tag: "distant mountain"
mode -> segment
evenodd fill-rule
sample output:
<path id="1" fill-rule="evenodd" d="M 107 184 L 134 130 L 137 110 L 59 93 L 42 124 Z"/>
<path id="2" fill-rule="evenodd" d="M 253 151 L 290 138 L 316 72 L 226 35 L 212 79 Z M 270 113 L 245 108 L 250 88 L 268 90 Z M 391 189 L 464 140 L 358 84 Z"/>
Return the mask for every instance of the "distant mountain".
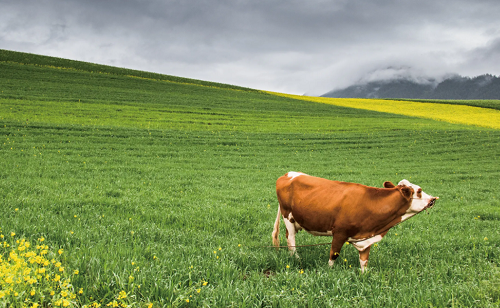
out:
<path id="1" fill-rule="evenodd" d="M 500 77 L 495 76 L 488 74 L 472 78 L 455 75 L 446 78 L 441 82 L 431 79 L 419 80 L 418 82 L 412 79 L 400 78 L 359 83 L 343 89 L 331 91 L 320 96 L 326 97 L 343 98 L 397 98 L 422 99 L 500 99 Z"/>

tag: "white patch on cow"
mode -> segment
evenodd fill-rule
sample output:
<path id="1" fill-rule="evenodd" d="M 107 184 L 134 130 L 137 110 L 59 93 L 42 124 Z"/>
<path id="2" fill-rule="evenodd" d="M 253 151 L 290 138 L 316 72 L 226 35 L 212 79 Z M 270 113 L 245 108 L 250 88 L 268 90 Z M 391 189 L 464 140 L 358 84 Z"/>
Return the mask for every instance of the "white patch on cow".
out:
<path id="1" fill-rule="evenodd" d="M 296 177 L 303 175 L 308 175 L 300 172 L 295 172 L 291 171 L 293 172 L 288 172 L 288 177 L 290 177 L 290 180 L 294 179 Z"/>
<path id="2" fill-rule="evenodd" d="M 417 213 L 413 212 L 408 212 L 408 211 L 401 217 L 401 221 L 403 221 L 415 215 Z"/>
<path id="3" fill-rule="evenodd" d="M 334 260 L 329 260 L 328 263 L 331 268 L 334 264 Z"/>
<path id="4" fill-rule="evenodd" d="M 368 260 L 361 260 L 360 258 L 360 262 L 361 270 L 363 273 L 367 267 Z"/>
<path id="5" fill-rule="evenodd" d="M 414 194 L 412 198 L 410 207 L 408 209 L 405 214 L 401 217 L 402 221 L 403 221 L 424 210 L 431 201 L 435 198 L 422 191 L 420 199 L 417 195 L 417 191 L 422 188 L 417 185 L 410 183 L 408 180 L 404 179 L 397 184 L 402 185 L 410 187 L 414 189 Z"/>
<path id="6" fill-rule="evenodd" d="M 296 253 L 296 249 L 295 238 L 296 230 L 295 226 L 289 219 L 285 218 L 283 219 L 284 221 L 288 232 L 287 243 L 288 247 L 290 251 L 290 254 L 293 255 L 295 254 L 298 259 L 298 255 Z M 289 216 L 290 218 L 291 216 L 291 212 Z"/>
<path id="7" fill-rule="evenodd" d="M 367 248 L 373 244 L 378 242 L 382 240 L 382 236 L 381 235 L 377 235 L 366 239 L 358 240 L 359 239 L 348 238 L 348 240 L 347 241 L 353 245 L 358 251 L 363 251 Z"/>
<path id="8" fill-rule="evenodd" d="M 311 231 L 305 230 L 309 233 L 316 236 L 331 236 L 333 235 L 332 231 L 322 232 L 315 231 Z"/>

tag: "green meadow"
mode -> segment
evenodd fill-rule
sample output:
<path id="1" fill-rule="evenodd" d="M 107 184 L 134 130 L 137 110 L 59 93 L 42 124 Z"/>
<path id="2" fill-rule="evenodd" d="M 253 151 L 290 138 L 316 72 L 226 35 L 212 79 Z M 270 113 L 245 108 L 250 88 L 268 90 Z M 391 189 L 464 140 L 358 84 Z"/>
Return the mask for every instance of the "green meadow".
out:
<path id="1" fill-rule="evenodd" d="M 70 274 L 76 296 L 69 306 L 108 307 L 124 291 L 127 296 L 118 300 L 123 307 L 242 307 L 500 307 L 500 203 L 498 189 L 500 174 L 500 131 L 290 99 L 240 87 L 0 50 L 0 226 L 3 242 L 14 246 L 16 240 L 25 239 L 34 247 L 41 237 L 54 253 L 62 248 L 61 264 Z M 368 271 L 361 275 L 357 249 L 346 244 L 332 269 L 328 265 L 329 245 L 299 248 L 300 259 L 290 256 L 286 249 L 263 247 L 272 244 L 271 235 L 278 206 L 275 190 L 275 180 L 290 170 L 322 177 L 380 187 L 384 181 L 398 182 L 405 178 L 422 187 L 425 192 L 440 197 L 434 208 L 394 227 L 371 252 Z M 40 291 L 34 295 L 22 294 L 0 297 L 0 307 L 32 307 Z M 297 245 L 329 242 L 329 237 L 317 237 L 301 232 L 297 236 Z M 5 268 L 0 267 L 0 285 L 6 290 Z M 0 254 L 4 264 L 10 258 L 5 243 Z M 282 244 L 286 244 L 283 222 L 280 235 Z"/>

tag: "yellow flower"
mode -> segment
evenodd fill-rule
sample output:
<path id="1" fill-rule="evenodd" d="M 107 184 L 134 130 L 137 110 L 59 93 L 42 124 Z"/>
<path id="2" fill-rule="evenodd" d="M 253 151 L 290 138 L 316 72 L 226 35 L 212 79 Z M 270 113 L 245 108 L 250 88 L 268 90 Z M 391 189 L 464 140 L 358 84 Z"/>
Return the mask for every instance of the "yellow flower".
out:
<path id="1" fill-rule="evenodd" d="M 218 250 L 221 251 L 222 249 L 220 246 Z"/>
<path id="2" fill-rule="evenodd" d="M 60 267 L 59 270 L 61 272 L 65 271 L 64 270 L 64 267 Z"/>
<path id="3" fill-rule="evenodd" d="M 197 289 L 197 293 L 200 293 L 201 291 L 201 289 Z"/>
<path id="4" fill-rule="evenodd" d="M 59 249 L 58 252 L 60 256 L 63 252 L 63 249 Z"/>
<path id="5" fill-rule="evenodd" d="M 70 302 L 68 300 L 64 299 L 63 299 L 62 303 L 63 307 L 66 307 L 70 305 Z"/>
<path id="6" fill-rule="evenodd" d="M 186 302 L 189 303 L 189 299 L 186 299 Z"/>
<path id="7" fill-rule="evenodd" d="M 33 296 L 37 293 L 36 292 L 33 288 L 30 293 L 31 296 Z"/>
<path id="8" fill-rule="evenodd" d="M 209 283 L 208 282 L 204 281 L 203 284 L 203 286 L 205 286 Z"/>
<path id="9" fill-rule="evenodd" d="M 290 266 L 288 265 L 286 265 L 287 270 Z"/>
<path id="10" fill-rule="evenodd" d="M 17 208 L 15 208 L 16 213 L 19 209 Z"/>
<path id="11" fill-rule="evenodd" d="M 485 236 L 484 241 L 487 241 L 489 239 L 486 237 Z"/>
<path id="12" fill-rule="evenodd" d="M 15 232 L 11 232 L 11 237 L 14 237 L 16 235 Z"/>
<path id="13" fill-rule="evenodd" d="M 74 274 L 77 275 L 79 274 L 79 270 L 74 270 Z"/>
<path id="14" fill-rule="evenodd" d="M 127 296 L 126 292 L 122 290 L 122 291 L 119 292 L 118 300 L 119 298 L 119 300 L 122 299 L 126 298 Z"/>
<path id="15" fill-rule="evenodd" d="M 81 289 L 77 292 L 80 294 L 83 294 L 83 288 L 79 288 Z"/>
<path id="16" fill-rule="evenodd" d="M 147 307 L 148 308 L 152 308 L 153 306 L 152 302 L 151 304 L 150 302 Z"/>
<path id="17" fill-rule="evenodd" d="M 56 274 L 54 280 L 55 282 L 56 280 L 56 282 L 60 280 L 61 276 Z"/>
<path id="18" fill-rule="evenodd" d="M 62 297 L 67 297 L 68 296 L 68 292 L 64 290 L 65 291 L 61 291 L 61 293 L 60 293 Z"/>

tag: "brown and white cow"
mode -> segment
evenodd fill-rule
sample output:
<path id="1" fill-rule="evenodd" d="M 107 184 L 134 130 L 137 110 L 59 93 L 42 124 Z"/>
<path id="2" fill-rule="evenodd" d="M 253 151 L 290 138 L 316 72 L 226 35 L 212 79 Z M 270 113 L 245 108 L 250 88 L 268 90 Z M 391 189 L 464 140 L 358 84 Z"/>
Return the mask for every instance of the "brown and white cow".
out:
<path id="1" fill-rule="evenodd" d="M 384 188 L 376 188 L 354 183 L 335 181 L 311 176 L 298 172 L 289 172 L 277 180 L 276 187 L 279 204 L 278 212 L 272 235 L 274 245 L 279 246 L 279 233 L 280 217 L 283 217 L 286 227 L 287 244 L 292 255 L 296 252 L 295 243 L 295 235 L 301 228 L 314 235 L 321 236 L 333 236 L 330 253 L 329 265 L 332 266 L 345 242 L 349 242 L 359 251 L 361 270 L 364 271 L 367 266 L 371 245 L 380 241 L 390 228 L 416 214 L 433 206 L 438 197 L 433 197 L 423 192 L 420 187 L 404 179 L 396 186 L 390 182 L 384 182 Z"/>

